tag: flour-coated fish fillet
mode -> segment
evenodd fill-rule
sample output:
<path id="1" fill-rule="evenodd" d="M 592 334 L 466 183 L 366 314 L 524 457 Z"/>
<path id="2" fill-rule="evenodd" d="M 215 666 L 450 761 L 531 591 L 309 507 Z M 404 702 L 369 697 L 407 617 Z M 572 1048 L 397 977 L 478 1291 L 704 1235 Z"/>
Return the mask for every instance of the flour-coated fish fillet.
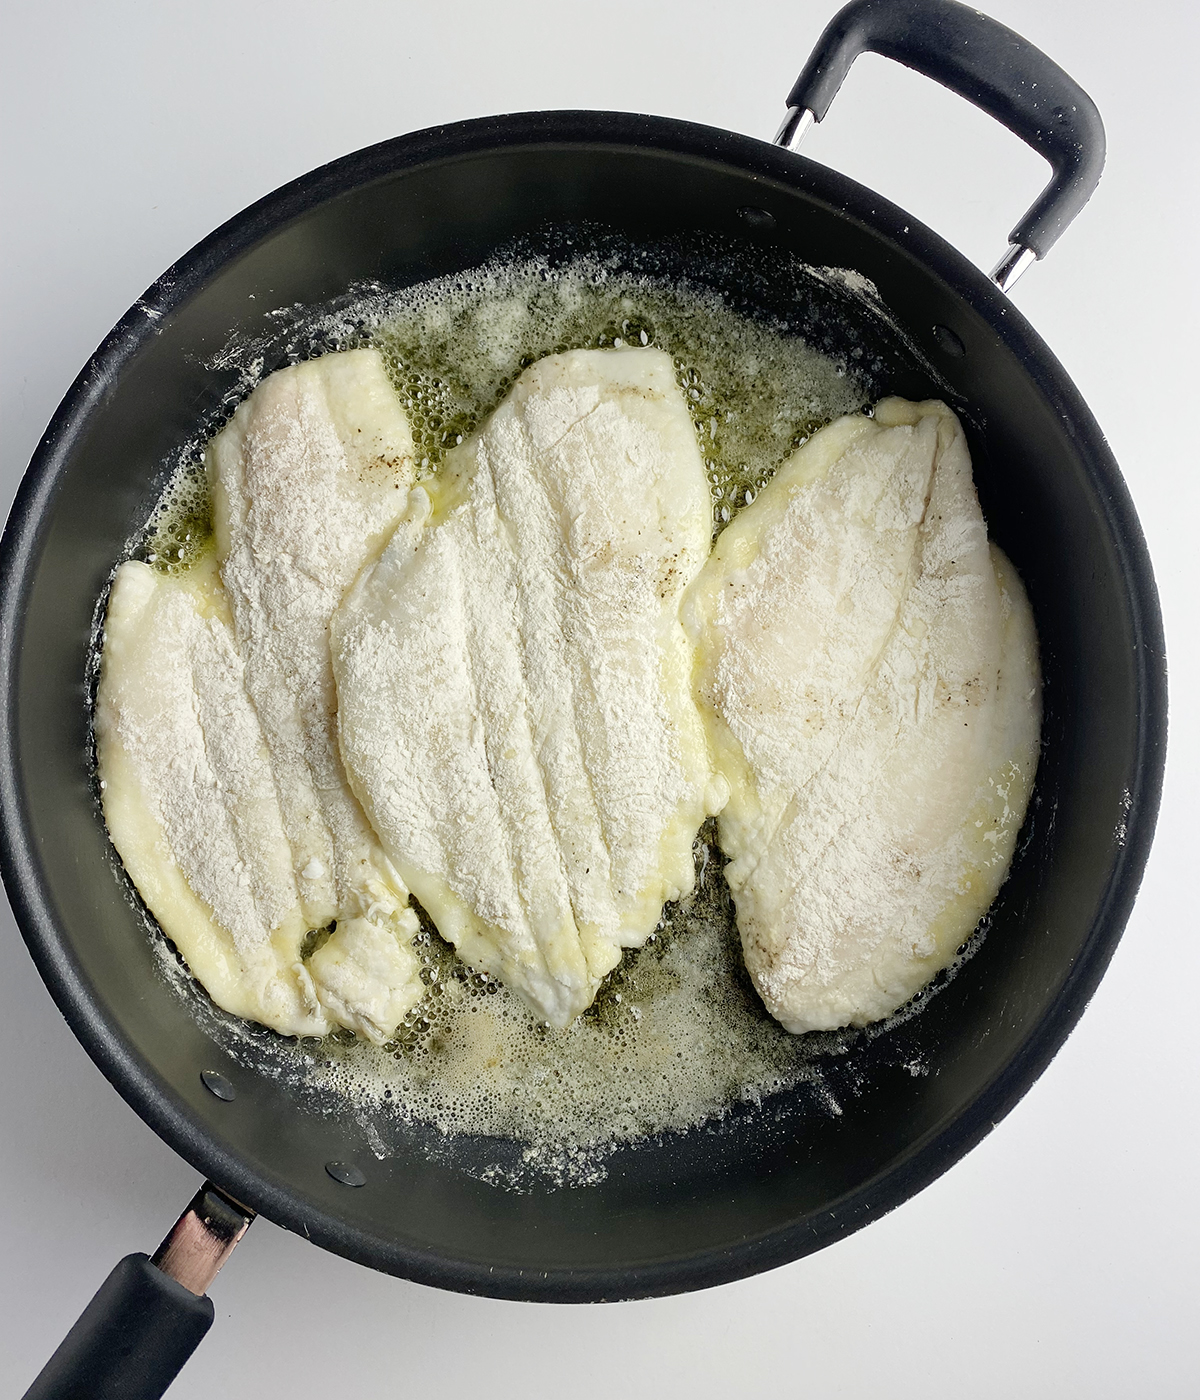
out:
<path id="1" fill-rule="evenodd" d="M 322 1034 L 330 1027 L 299 954 L 306 927 L 258 717 L 245 690 L 242 663 L 234 645 L 223 594 L 211 558 L 182 578 L 167 577 L 136 561 L 118 569 L 108 607 L 95 727 L 104 816 L 113 841 L 144 901 L 215 1001 L 231 1013 L 261 1021 L 286 1034 Z"/>
<path id="2" fill-rule="evenodd" d="M 805 443 L 722 535 L 685 605 L 685 619 L 701 655 L 697 684 L 717 758 L 733 793 L 718 822 L 746 963 L 769 1011 L 792 1032 L 866 1024 L 894 1012 L 952 958 L 991 903 L 1006 874 L 1035 773 L 1040 722 L 1040 687 L 1035 630 L 1020 579 L 997 548 L 989 547 L 961 426 L 945 405 L 889 399 L 873 415 L 841 418 Z"/>
<path id="3" fill-rule="evenodd" d="M 470 964 L 500 976 L 552 1025 L 564 1026 L 590 1004 L 603 976 L 655 929 L 663 904 L 692 888 L 694 836 L 709 807 L 716 803 L 703 728 L 689 688 L 694 655 L 678 619 L 679 600 L 709 551 L 712 521 L 710 489 L 670 358 L 654 348 L 556 354 L 529 368 L 477 436 L 449 455 L 438 484 L 413 490 L 412 505 L 377 564 L 363 573 L 338 612 L 333 632 L 341 745 L 350 779 L 393 862 L 442 932 Z"/>
<path id="4" fill-rule="evenodd" d="M 364 350 L 330 355 L 279 371 L 262 382 L 209 445 L 206 458 L 214 502 L 216 552 L 188 575 L 171 579 L 133 562 L 119 570 L 109 611 L 96 726 L 110 832 L 137 886 L 200 980 L 222 1006 L 288 1033 L 312 1034 L 341 1023 L 376 1041 L 385 1040 L 423 991 L 410 941 L 418 926 L 401 878 L 387 860 L 348 785 L 339 758 L 328 632 L 331 614 L 358 570 L 376 556 L 404 508 L 413 473 L 411 431 L 376 351 Z M 298 955 L 304 934 L 336 920 L 336 929 L 307 964 Z"/>

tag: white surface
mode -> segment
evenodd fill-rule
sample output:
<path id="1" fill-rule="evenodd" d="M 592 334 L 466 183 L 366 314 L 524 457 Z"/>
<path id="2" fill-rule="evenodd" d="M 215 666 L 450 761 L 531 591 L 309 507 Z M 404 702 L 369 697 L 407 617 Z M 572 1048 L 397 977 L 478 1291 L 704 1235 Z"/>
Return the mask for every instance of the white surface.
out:
<path id="1" fill-rule="evenodd" d="M 172 1390 L 172 1397 L 324 1396 L 330 1392 L 513 1396 L 554 1388 L 577 1396 L 708 1397 L 763 1391 L 849 1397 L 1179 1397 L 1195 1394 L 1198 1106 L 1200 958 L 1193 924 L 1200 734 L 1196 722 L 1197 472 L 1191 411 L 1197 378 L 1195 61 L 1200 21 L 1191 1 L 989 0 L 988 10 L 1055 56 L 1095 97 L 1109 129 L 1109 167 L 1097 196 L 1047 262 L 1028 272 L 1013 298 L 1059 355 L 1106 430 L 1138 505 L 1156 565 L 1172 657 L 1173 747 L 1156 847 L 1125 938 L 1083 1022 L 1034 1089 L 989 1139 L 923 1194 L 869 1229 L 789 1268 L 700 1295 L 585 1310 L 510 1304 L 423 1290 L 346 1263 L 260 1221 L 213 1288 L 218 1323 Z M 612 0 L 606 5 L 514 3 L 405 6 L 380 0 L 74 4 L 6 5 L 0 76 L 4 110 L 3 488 L 5 503 L 58 400 L 101 337 L 158 273 L 215 225 L 269 189 L 334 156 L 408 129 L 494 111 L 572 106 L 654 111 L 770 137 L 795 74 L 834 6 L 833 0 Z M 20 1393 L 121 1254 L 153 1248 L 197 1182 L 109 1088 L 65 1029 L 5 912 L 0 942 L 0 1184 L 0 1390 Z M 881 190 L 989 266 L 1042 180 L 1041 162 L 988 120 L 912 73 L 862 59 L 806 152 Z"/>

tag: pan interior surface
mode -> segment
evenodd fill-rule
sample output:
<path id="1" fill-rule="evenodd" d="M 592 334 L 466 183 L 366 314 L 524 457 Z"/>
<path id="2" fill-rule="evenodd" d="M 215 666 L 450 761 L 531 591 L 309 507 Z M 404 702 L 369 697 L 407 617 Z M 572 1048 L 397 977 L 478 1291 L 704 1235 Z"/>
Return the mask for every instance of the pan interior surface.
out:
<path id="1" fill-rule="evenodd" d="M 363 1263 L 434 1284 L 510 1297 L 579 1301 L 660 1294 L 722 1282 L 803 1255 L 888 1210 L 946 1169 L 1010 1108 L 1065 1038 L 1101 974 L 1127 915 L 1151 834 L 1161 774 L 1162 648 L 1153 587 L 1133 513 L 1095 423 L 1048 352 L 983 279 L 933 236 L 855 185 L 756 142 L 662 120 L 554 115 L 466 125 L 351 156 L 250 209 L 174 268 L 121 323 L 76 385 L 43 443 L 5 535 L 4 569 L 6 719 L 0 781 L 6 821 L 5 875 L 24 933 L 60 1006 L 102 1069 L 150 1124 L 220 1186 L 282 1224 Z M 419 1124 L 382 1131 L 365 1109 L 298 1088 L 269 1050 L 252 1069 L 178 992 L 112 855 L 93 791 L 88 723 L 88 659 L 97 602 L 184 446 L 225 417 L 244 390 L 249 346 L 308 354 L 306 309 L 344 306 L 349 287 L 397 288 L 478 265 L 512 243 L 554 230 L 583 247 L 605 227 L 634 246 L 685 250 L 697 277 L 755 315 L 791 314 L 810 342 L 865 368 L 873 395 L 944 396 L 965 420 L 988 530 L 1022 573 L 1038 623 L 1046 688 L 1042 761 L 1025 833 L 980 948 L 922 1009 L 875 1034 L 846 1034 L 818 1060 L 814 1079 L 700 1128 L 615 1147 L 591 1184 L 559 1187 L 533 1176 L 515 1191 L 492 1184 L 489 1166 L 521 1163 L 521 1144 L 446 1139 Z M 878 287 L 882 306 L 853 279 L 810 274 L 801 267 L 853 269 Z M 350 1188 L 325 1171 L 330 1161 L 357 1165 L 366 1185 Z M 237 1090 L 228 1102 L 208 1092 L 200 1076 L 218 1070 Z"/>

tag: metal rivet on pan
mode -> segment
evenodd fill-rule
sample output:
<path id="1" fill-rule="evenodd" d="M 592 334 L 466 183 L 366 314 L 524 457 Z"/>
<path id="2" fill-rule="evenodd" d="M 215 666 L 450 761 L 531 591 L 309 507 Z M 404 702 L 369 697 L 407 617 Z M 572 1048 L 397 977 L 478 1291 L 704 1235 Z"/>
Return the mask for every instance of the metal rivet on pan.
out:
<path id="1" fill-rule="evenodd" d="M 958 335 L 950 328 L 941 324 L 935 324 L 933 328 L 933 334 L 940 348 L 949 355 L 955 358 L 963 358 L 966 354 L 966 347 Z"/>
<path id="2" fill-rule="evenodd" d="M 766 229 L 774 226 L 776 222 L 775 216 L 766 210 L 752 206 L 743 206 L 736 211 L 740 219 L 753 228 Z"/>
<path id="3" fill-rule="evenodd" d="M 342 1162 L 332 1161 L 325 1164 L 325 1170 L 330 1177 L 341 1184 L 352 1187 L 360 1187 L 366 1184 L 366 1178 L 362 1171 L 352 1164 Z"/>
<path id="4" fill-rule="evenodd" d="M 224 1076 L 216 1071 L 206 1070 L 201 1073 L 201 1079 L 204 1085 L 214 1096 L 223 1101 L 229 1102 L 235 1099 L 237 1092 L 233 1084 Z"/>

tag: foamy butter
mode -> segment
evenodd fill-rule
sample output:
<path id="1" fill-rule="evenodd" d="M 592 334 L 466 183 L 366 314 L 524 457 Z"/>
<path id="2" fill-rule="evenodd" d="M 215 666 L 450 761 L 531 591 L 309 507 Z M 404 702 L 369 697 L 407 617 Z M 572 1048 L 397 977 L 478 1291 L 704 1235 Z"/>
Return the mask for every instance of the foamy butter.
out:
<path id="1" fill-rule="evenodd" d="M 422 1120 L 447 1133 L 503 1137 L 525 1142 L 533 1162 L 572 1159 L 567 1179 L 585 1181 L 610 1144 L 702 1122 L 739 1101 L 755 1100 L 809 1076 L 814 1047 L 782 1030 L 764 1011 L 744 969 L 712 823 L 696 842 L 697 882 L 692 895 L 666 907 L 656 933 L 607 977 L 592 1007 L 562 1032 L 547 1029 L 500 983 L 465 966 L 427 920 L 414 943 L 427 993 L 382 1049 L 344 1034 L 301 1042 L 297 1073 L 375 1113 Z M 363 336 L 381 351 L 411 423 L 418 474 L 432 477 L 445 454 L 475 430 L 528 365 L 550 353 L 588 347 L 657 346 L 671 355 L 703 455 L 718 532 L 755 494 L 794 448 L 825 422 L 862 406 L 866 393 L 843 367 L 779 328 L 733 312 L 713 293 L 641 275 L 623 274 L 585 258 L 555 269 L 537 259 L 500 263 L 386 296 L 371 296 L 342 316 L 364 326 Z M 181 470 L 155 513 L 142 557 L 161 570 L 185 572 L 207 547 L 210 517 L 201 476 Z M 227 1025 L 231 1049 L 255 1043 Z"/>
<path id="2" fill-rule="evenodd" d="M 563 1032 L 540 1025 L 501 983 L 466 967 L 428 924 L 414 942 L 429 992 L 382 1054 L 362 1043 L 323 1042 L 308 1078 L 361 1101 L 392 1102 L 407 1116 L 434 1123 L 444 1132 L 515 1138 L 548 1153 L 567 1144 L 594 1154 L 607 1143 L 693 1126 L 738 1101 L 759 1099 L 808 1075 L 814 1048 L 786 1032 L 766 1014 L 743 967 L 732 909 L 711 822 L 697 841 L 697 883 L 691 895 L 666 909 L 656 934 L 609 976 L 592 1006 Z"/>

